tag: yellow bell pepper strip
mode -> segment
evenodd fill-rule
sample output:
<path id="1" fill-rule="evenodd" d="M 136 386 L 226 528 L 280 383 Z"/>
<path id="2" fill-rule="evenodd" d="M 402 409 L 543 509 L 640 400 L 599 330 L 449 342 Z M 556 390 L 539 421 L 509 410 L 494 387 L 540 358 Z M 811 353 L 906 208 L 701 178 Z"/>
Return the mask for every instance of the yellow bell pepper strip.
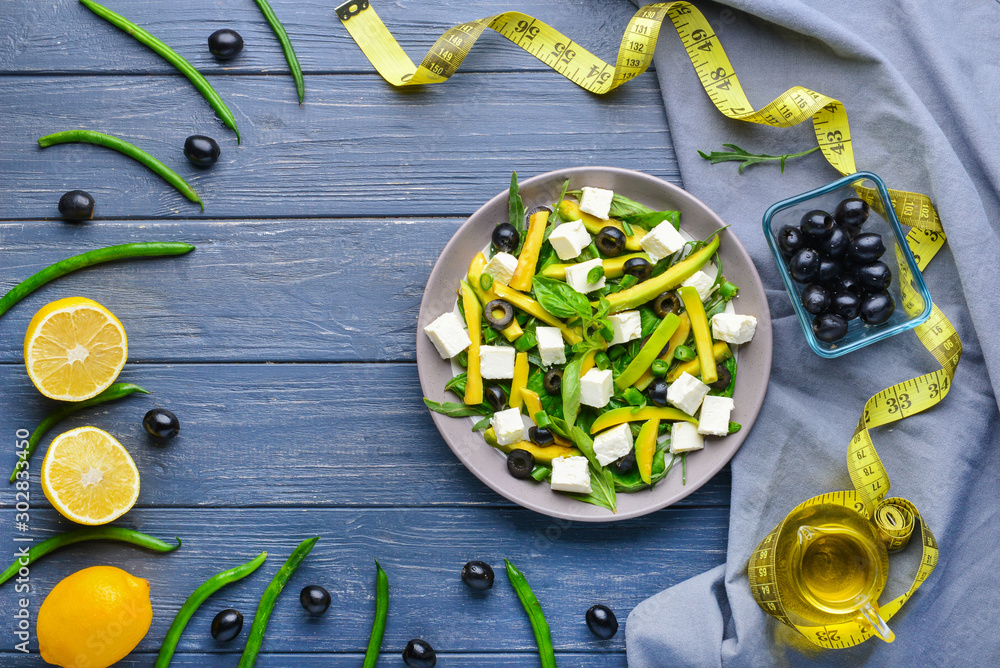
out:
<path id="1" fill-rule="evenodd" d="M 649 256 L 645 253 L 631 253 L 612 258 L 603 259 L 602 264 L 604 271 L 605 277 L 609 279 L 618 278 L 624 276 L 624 265 L 629 259 L 639 258 L 650 261 Z M 556 263 L 545 266 L 538 274 L 558 280 L 565 280 L 565 272 L 566 268 L 574 265 L 571 263 Z"/>
<path id="2" fill-rule="evenodd" d="M 613 227 L 624 232 L 621 222 L 613 219 L 603 220 L 582 211 L 577 202 L 570 200 L 564 200 L 559 203 L 560 215 L 565 221 L 581 220 L 588 231 L 592 234 L 596 234 L 605 227 Z M 626 237 L 626 250 L 637 251 L 641 250 L 640 241 L 648 231 L 640 226 L 632 225 L 633 234 Z"/>
<path id="3" fill-rule="evenodd" d="M 651 471 L 657 444 L 657 438 L 660 422 L 659 418 L 652 418 L 643 424 L 635 443 L 636 463 L 641 480 L 647 484 L 651 484 Z"/>
<path id="4" fill-rule="evenodd" d="M 518 263 L 509 284 L 513 289 L 525 292 L 530 290 L 544 236 L 549 214 L 548 209 L 533 213 L 529 220 L 529 224 L 525 239 L 518 259 Z"/>
<path id="5" fill-rule="evenodd" d="M 473 259 L 469 267 L 467 278 L 470 285 L 476 294 L 484 308 L 491 301 L 498 299 L 492 287 L 488 290 L 483 290 L 481 284 L 481 279 L 486 263 L 485 257 L 482 253 L 478 253 Z M 523 335 L 523 330 L 515 319 L 510 324 L 500 332 L 507 340 L 512 342 Z"/>
<path id="6" fill-rule="evenodd" d="M 527 389 L 522 389 L 521 394 L 526 413 L 534 422 L 536 413 L 544 411 L 541 401 L 537 393 Z M 554 440 L 555 444 L 569 448 L 573 447 L 573 443 L 557 434 L 553 433 Z"/>
<path id="7" fill-rule="evenodd" d="M 631 385 L 638 380 L 642 373 L 648 370 L 652 363 L 667 345 L 671 337 L 680 325 L 680 319 L 675 313 L 669 313 L 659 324 L 635 357 L 614 381 L 615 386 L 621 390 Z"/>
<path id="8" fill-rule="evenodd" d="M 637 410 L 630 406 L 609 410 L 599 416 L 592 425 L 590 431 L 593 435 L 608 428 L 629 422 L 645 421 L 653 419 L 671 421 L 686 421 L 696 425 L 698 420 L 678 409 L 670 407 L 645 406 Z"/>
<path id="9" fill-rule="evenodd" d="M 680 315 L 680 323 L 678 328 L 670 338 L 667 348 L 658 358 L 665 361 L 669 364 L 673 359 L 674 352 L 678 346 L 684 343 L 687 339 L 691 330 L 689 315 L 685 312 Z M 644 391 L 651 384 L 653 377 L 651 371 L 647 369 L 633 385 L 640 391 Z"/>
<path id="10" fill-rule="evenodd" d="M 630 288 L 608 295 L 607 298 L 611 305 L 610 313 L 615 313 L 635 308 L 651 300 L 663 292 L 675 288 L 692 275 L 708 262 L 717 251 L 720 243 L 718 233 L 700 249 L 692 253 L 686 258 L 668 268 L 663 274 L 653 277 Z"/>
<path id="11" fill-rule="evenodd" d="M 584 456 L 577 448 L 557 444 L 546 446 L 539 446 L 529 441 L 520 441 L 507 445 L 501 445 L 497 443 L 494 430 L 490 427 L 484 431 L 484 437 L 489 445 L 502 451 L 508 453 L 515 449 L 522 449 L 528 451 L 534 456 L 536 463 L 550 465 L 553 459 L 571 456 Z"/>
<path id="12" fill-rule="evenodd" d="M 682 286 L 676 291 L 683 303 L 691 321 L 693 336 L 699 360 L 701 364 L 702 381 L 707 384 L 715 383 L 718 378 L 714 357 L 712 338 L 709 325 L 701 298 L 696 288 L 692 286 Z"/>
<path id="13" fill-rule="evenodd" d="M 582 363 L 580 373 L 581 377 L 584 375 L 595 366 L 595 358 L 597 351 L 595 348 L 595 350 L 591 350 L 586 354 Z"/>
<path id="14" fill-rule="evenodd" d="M 674 382 L 682 373 L 686 372 L 695 377 L 699 377 L 701 373 L 701 360 L 697 358 L 688 362 L 681 363 L 672 370 L 670 372 L 667 377 L 667 382 Z M 732 352 L 726 343 L 720 341 L 713 344 L 713 353 L 715 364 L 716 364 L 732 357 Z"/>
<path id="15" fill-rule="evenodd" d="M 509 407 L 520 409 L 522 402 L 522 391 L 526 389 L 528 379 L 529 369 L 528 356 L 526 352 L 518 352 L 515 357 L 514 370 L 509 397 Z"/>
<path id="16" fill-rule="evenodd" d="M 464 403 L 468 405 L 477 405 L 483 403 L 483 385 L 480 367 L 481 325 L 482 317 L 482 308 L 477 297 L 468 282 L 462 281 L 461 285 L 462 301 L 468 333 L 471 343 L 468 349 L 467 379 L 464 397 Z"/>
<path id="17" fill-rule="evenodd" d="M 492 288 L 497 297 L 510 303 L 523 311 L 549 325 L 560 329 L 565 339 L 571 346 L 582 341 L 582 336 L 543 308 L 538 302 L 524 294 L 510 287 L 495 283 Z"/>

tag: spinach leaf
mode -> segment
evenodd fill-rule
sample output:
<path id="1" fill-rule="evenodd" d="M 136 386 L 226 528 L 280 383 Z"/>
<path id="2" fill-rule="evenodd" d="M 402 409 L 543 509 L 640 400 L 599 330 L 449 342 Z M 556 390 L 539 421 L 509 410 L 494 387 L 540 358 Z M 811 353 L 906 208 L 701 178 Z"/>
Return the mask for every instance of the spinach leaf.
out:
<path id="1" fill-rule="evenodd" d="M 621 217 L 623 224 L 627 223 L 631 225 L 636 225 L 651 230 L 662 222 L 669 222 L 674 228 L 679 230 L 680 218 L 680 211 L 669 210 L 667 211 L 655 211 L 648 213 L 641 213 L 626 215 Z"/>
<path id="2" fill-rule="evenodd" d="M 640 307 L 639 310 L 641 322 L 641 331 L 642 337 L 650 336 L 660 323 L 661 320 L 650 307 Z"/>
<path id="3" fill-rule="evenodd" d="M 578 354 L 565 366 L 561 384 L 561 388 L 563 415 L 569 429 L 572 430 L 579 413 L 581 396 L 581 370 L 585 354 Z"/>
<path id="4" fill-rule="evenodd" d="M 488 415 L 492 413 L 491 409 L 487 404 L 473 405 L 467 405 L 463 403 L 451 402 L 444 402 L 440 403 L 424 398 L 424 402 L 430 410 L 452 417 L 468 417 L 473 416 Z"/>
<path id="5" fill-rule="evenodd" d="M 536 275 L 533 279 L 532 286 L 536 299 L 545 310 L 560 318 L 568 318 L 581 317 L 587 319 L 591 318 L 591 310 L 590 303 L 586 296 L 576 291 L 566 283 L 558 280 Z"/>

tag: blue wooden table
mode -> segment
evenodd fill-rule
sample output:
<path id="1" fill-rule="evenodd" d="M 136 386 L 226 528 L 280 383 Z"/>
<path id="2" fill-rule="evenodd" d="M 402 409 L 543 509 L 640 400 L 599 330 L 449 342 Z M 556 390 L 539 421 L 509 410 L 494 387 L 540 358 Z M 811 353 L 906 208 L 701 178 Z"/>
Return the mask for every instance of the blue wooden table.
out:
<path id="1" fill-rule="evenodd" d="M 680 504 L 637 520 L 594 526 L 553 520 L 515 506 L 481 484 L 450 454 L 422 404 L 414 358 L 417 312 L 425 282 L 438 254 L 465 217 L 505 186 L 513 169 L 524 177 L 566 166 L 609 165 L 636 169 L 680 183 L 656 77 L 650 73 L 601 98 L 588 94 L 495 34 L 487 33 L 450 83 L 421 90 L 394 90 L 378 77 L 333 14 L 334 3 L 317 0 L 274 0 L 306 72 L 306 103 L 300 108 L 280 47 L 252 1 L 108 0 L 109 5 L 163 39 L 201 70 L 232 108 L 244 138 L 241 147 L 187 80 L 156 56 L 73 1 L 6 0 L 0 13 L 0 291 L 56 260 L 91 248 L 144 239 L 194 242 L 198 251 L 179 259 L 113 264 L 80 272 L 47 286 L 0 320 L 0 463 L 5 472 L 15 463 L 15 431 L 33 428 L 54 406 L 33 388 L 23 367 L 22 340 L 30 316 L 48 301 L 77 294 L 97 300 L 118 315 L 129 334 L 130 358 L 120 380 L 139 383 L 154 394 L 92 409 L 62 423 L 36 454 L 37 464 L 53 434 L 88 423 L 116 434 L 133 456 L 143 477 L 139 502 L 118 524 L 185 541 L 180 551 L 164 556 L 109 544 L 76 545 L 31 567 L 29 594 L 16 594 L 10 583 L 0 588 L 0 665 L 39 665 L 33 619 L 46 594 L 64 576 L 90 565 L 112 564 L 151 581 L 153 627 L 124 665 L 150 665 L 180 603 L 203 580 L 266 549 L 271 556 L 257 574 L 218 593 L 197 613 L 181 641 L 175 665 L 234 666 L 261 591 L 293 547 L 309 534 L 323 536 L 279 600 L 264 643 L 260 666 L 356 666 L 366 646 L 374 607 L 374 559 L 378 558 L 390 577 L 391 603 L 381 665 L 402 665 L 399 653 L 410 638 L 423 637 L 439 651 L 439 666 L 536 666 L 534 635 L 501 569 L 506 556 L 523 570 L 547 613 L 560 666 L 625 666 L 624 629 L 611 641 L 598 641 L 584 625 L 584 611 L 598 601 L 614 608 L 621 623 L 640 600 L 724 561 L 728 525 L 729 469 Z M 421 3 L 380 2 L 376 8 L 410 54 L 419 59 L 436 35 L 455 22 L 519 8 L 562 29 L 605 58 L 612 59 L 633 6 L 625 0 L 545 0 L 541 2 L 431 0 Z M 204 213 L 141 166 L 114 152 L 84 144 L 38 149 L 36 137 L 77 126 L 116 134 L 162 158 L 192 184 L 205 201 Z M 0 554 L 12 557 L 18 536 L 38 540 L 73 527 L 49 506 L 33 475 L 28 528 L 16 530 L 14 488 L 0 494 Z M 79 187 L 95 195 L 98 220 L 84 226 L 61 223 L 55 206 L 62 192 Z M 147 439 L 139 422 L 155 405 L 172 409 L 182 422 L 181 435 L 164 446 Z M 180 152 L 186 136 L 197 133 L 215 136 L 223 150 L 216 167 L 200 172 Z M 458 576 L 463 563 L 483 558 L 498 570 L 497 584 L 487 596 L 471 595 Z M 247 45 L 238 59 L 220 64 L 206 50 L 207 35 L 224 26 L 241 32 Z M 213 614 L 230 606 L 243 611 L 248 621 L 240 640 L 218 644 L 208 633 Z M 313 582 L 330 590 L 334 604 L 324 617 L 309 620 L 297 601 L 298 590 Z M 32 657 L 15 652 L 14 613 L 20 596 L 30 597 Z"/>

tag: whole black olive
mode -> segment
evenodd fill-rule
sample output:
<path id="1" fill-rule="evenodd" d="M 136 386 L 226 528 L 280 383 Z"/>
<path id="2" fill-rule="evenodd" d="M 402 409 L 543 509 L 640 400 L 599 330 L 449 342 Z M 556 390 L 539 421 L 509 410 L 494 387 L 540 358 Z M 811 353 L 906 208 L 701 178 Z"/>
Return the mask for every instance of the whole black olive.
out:
<path id="1" fill-rule="evenodd" d="M 606 640 L 612 638 L 617 632 L 619 624 L 613 611 L 606 606 L 598 604 L 593 606 L 587 610 L 585 617 L 588 628 L 598 637 Z"/>
<path id="2" fill-rule="evenodd" d="M 722 363 L 718 363 L 716 367 L 717 375 L 717 381 L 708 384 L 710 388 L 718 390 L 723 390 L 727 389 L 732 379 L 731 371 Z"/>
<path id="3" fill-rule="evenodd" d="M 813 315 L 817 315 L 826 311 L 830 304 L 831 298 L 830 292 L 827 288 L 817 284 L 809 284 L 803 290 L 801 297 L 801 302 L 806 311 Z"/>
<path id="4" fill-rule="evenodd" d="M 514 226 L 509 223 L 501 223 L 494 228 L 492 235 L 492 244 L 500 251 L 508 253 L 513 253 L 516 249 L 520 240 L 520 234 Z"/>
<path id="5" fill-rule="evenodd" d="M 214 618 L 211 624 L 211 634 L 214 639 L 218 641 L 225 642 L 231 641 L 239 635 L 242 629 L 243 623 L 243 615 L 238 611 L 234 609 L 227 609 L 219 612 Z"/>
<path id="6" fill-rule="evenodd" d="M 651 303 L 652 308 L 657 317 L 662 318 L 666 317 L 669 313 L 679 313 L 681 306 L 680 299 L 672 292 L 663 292 L 653 299 Z"/>
<path id="7" fill-rule="evenodd" d="M 804 247 L 805 241 L 800 228 L 796 226 L 788 225 L 784 225 L 779 230 L 776 236 L 778 246 L 785 256 L 790 256 L 799 250 Z"/>
<path id="8" fill-rule="evenodd" d="M 473 590 L 480 591 L 485 591 L 493 587 L 495 575 L 493 570 L 490 565 L 482 561 L 475 560 L 467 563 L 463 566 L 461 573 L 461 577 L 464 583 Z"/>
<path id="9" fill-rule="evenodd" d="M 497 385 L 488 385 L 484 387 L 484 400 L 496 411 L 500 411 L 505 409 L 508 398 L 506 393 L 503 388 Z"/>
<path id="10" fill-rule="evenodd" d="M 840 316 L 832 313 L 824 313 L 819 315 L 813 320 L 812 329 L 815 336 L 818 340 L 830 343 L 842 338 L 847 332 L 848 326 L 847 320 Z"/>
<path id="11" fill-rule="evenodd" d="M 818 283 L 829 284 L 835 281 L 841 273 L 841 266 L 837 261 L 830 258 L 821 256 L 819 265 L 815 279 Z"/>
<path id="12" fill-rule="evenodd" d="M 146 413 L 143 419 L 143 425 L 147 432 L 153 436 L 166 440 L 171 439 L 179 433 L 179 421 L 174 413 L 168 410 L 160 408 L 150 410 Z"/>
<path id="13" fill-rule="evenodd" d="M 854 274 L 857 279 L 859 284 L 865 292 L 870 294 L 884 290 L 891 284 L 892 276 L 891 272 L 887 265 L 879 260 L 871 263 L 858 266 L 854 268 Z"/>
<path id="14" fill-rule="evenodd" d="M 793 279 L 802 283 L 809 283 L 815 279 L 819 269 L 820 261 L 820 254 L 816 251 L 810 248 L 803 248 L 796 253 L 789 261 L 789 271 Z"/>
<path id="15" fill-rule="evenodd" d="M 834 292 L 851 292 L 855 294 L 862 294 L 862 289 L 856 278 L 851 273 L 843 272 L 834 283 Z"/>
<path id="16" fill-rule="evenodd" d="M 863 200 L 856 198 L 849 198 L 840 202 L 836 208 L 834 216 L 837 222 L 847 228 L 847 231 L 855 235 L 867 219 L 869 215 L 869 205 Z"/>
<path id="17" fill-rule="evenodd" d="M 540 446 L 546 446 L 551 445 L 554 441 L 554 435 L 549 429 L 533 426 L 528 429 L 529 440 L 534 443 Z"/>
<path id="18" fill-rule="evenodd" d="M 534 456 L 526 450 L 518 448 L 511 451 L 507 457 L 507 467 L 510 474 L 514 477 L 520 479 L 526 479 L 531 477 L 531 473 L 534 467 Z"/>
<path id="19" fill-rule="evenodd" d="M 829 307 L 831 312 L 848 320 L 858 317 L 861 300 L 859 295 L 850 291 L 839 291 L 834 296 Z"/>
<path id="20" fill-rule="evenodd" d="M 625 234 L 620 230 L 610 226 L 606 226 L 600 230 L 593 240 L 601 254 L 610 257 L 617 257 L 625 250 L 626 240 Z"/>
<path id="21" fill-rule="evenodd" d="M 872 325 L 876 325 L 881 324 L 889 320 L 895 310 L 895 304 L 891 295 L 885 291 L 863 296 L 859 311 L 861 319 L 866 323 Z"/>
<path id="22" fill-rule="evenodd" d="M 489 302 L 484 309 L 483 313 L 485 318 L 494 329 L 501 330 L 510 325 L 514 318 L 514 311 L 513 307 L 509 302 L 500 299 L 496 299 Z"/>
<path id="23" fill-rule="evenodd" d="M 230 29 L 221 29 L 209 35 L 208 42 L 208 46 L 211 53 L 217 58 L 221 60 L 228 60 L 236 56 L 242 49 L 244 45 L 243 39 L 239 33 Z"/>
<path id="24" fill-rule="evenodd" d="M 319 616 L 325 613 L 331 602 L 331 597 L 328 591 L 323 587 L 316 585 L 308 585 L 301 590 L 300 595 L 300 602 L 304 609 L 312 616 Z"/>
<path id="25" fill-rule="evenodd" d="M 645 259 L 640 257 L 631 258 L 624 263 L 623 268 L 624 274 L 633 276 L 637 278 L 639 282 L 644 281 L 649 278 L 653 268 L 653 265 Z"/>
<path id="26" fill-rule="evenodd" d="M 654 380 L 647 391 L 647 396 L 650 402 L 658 406 L 665 406 L 667 402 L 668 383 L 664 379 L 660 378 Z"/>
<path id="27" fill-rule="evenodd" d="M 58 209 L 62 217 L 67 220 L 74 221 L 88 220 L 93 218 L 95 203 L 94 199 L 88 192 L 81 190 L 73 190 L 67 192 L 61 196 L 58 205 Z"/>
<path id="28" fill-rule="evenodd" d="M 636 465 L 635 451 L 633 450 L 626 455 L 611 463 L 612 471 L 621 475 L 626 475 L 632 472 Z"/>
<path id="29" fill-rule="evenodd" d="M 809 243 L 808 239 L 818 240 L 826 237 L 830 232 L 835 224 L 834 218 L 826 212 L 819 210 L 814 210 L 806 213 L 802 218 L 800 224 L 800 228 Z"/>
<path id="30" fill-rule="evenodd" d="M 436 664 L 436 654 L 433 648 L 427 642 L 420 639 L 413 639 L 408 642 L 402 654 L 403 659 L 406 665 L 410 668 L 434 668 Z"/>
<path id="31" fill-rule="evenodd" d="M 864 233 L 856 235 L 851 241 L 847 252 L 847 256 L 854 264 L 864 264 L 876 261 L 884 254 L 886 249 L 883 242 L 881 235 L 873 233 Z"/>
<path id="32" fill-rule="evenodd" d="M 215 140 L 210 137 L 202 135 L 191 135 L 186 140 L 184 146 L 184 154 L 193 165 L 200 167 L 208 167 L 216 163 L 221 154 L 221 149 Z"/>
<path id="33" fill-rule="evenodd" d="M 551 395 L 557 395 L 561 390 L 561 383 L 563 372 L 561 369 L 553 368 L 546 372 L 543 378 L 543 387 L 546 392 Z"/>
<path id="34" fill-rule="evenodd" d="M 819 250 L 826 256 L 834 259 L 838 259 L 844 256 L 848 249 L 851 239 L 846 230 L 840 226 L 834 226 L 827 237 L 822 240 L 819 245 Z"/>

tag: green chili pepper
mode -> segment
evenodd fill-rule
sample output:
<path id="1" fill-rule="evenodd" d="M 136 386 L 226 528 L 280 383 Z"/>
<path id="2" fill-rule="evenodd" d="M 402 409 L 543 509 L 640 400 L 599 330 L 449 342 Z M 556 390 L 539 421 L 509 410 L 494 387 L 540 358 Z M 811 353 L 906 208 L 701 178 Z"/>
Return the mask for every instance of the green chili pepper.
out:
<path id="1" fill-rule="evenodd" d="M 187 77 L 196 88 L 205 98 L 225 125 L 235 132 L 239 143 L 240 137 L 233 114 L 209 83 L 192 64 L 163 42 L 147 31 L 120 15 L 92 0 L 78 0 L 95 14 L 109 22 L 152 50 L 171 64 Z"/>
<path id="2" fill-rule="evenodd" d="M 141 532 L 121 527 L 102 526 L 78 529 L 60 534 L 31 547 L 26 557 L 18 558 L 0 574 L 0 585 L 18 573 L 20 567 L 26 567 L 52 552 L 76 543 L 95 540 L 110 540 L 123 542 L 161 553 L 172 552 L 181 546 L 181 540 L 177 538 L 177 544 L 173 545 Z"/>
<path id="3" fill-rule="evenodd" d="M 689 361 L 694 360 L 697 355 L 693 349 L 685 345 L 679 345 L 675 348 L 674 355 L 675 359 L 682 361 Z"/>
<path id="4" fill-rule="evenodd" d="M 492 287 L 493 283 L 493 279 L 492 275 L 483 272 L 480 276 L 479 284 L 480 282 L 480 288 L 484 291 L 489 291 Z"/>
<path id="5" fill-rule="evenodd" d="M 22 299 L 47 283 L 80 269 L 111 261 L 143 257 L 173 256 L 186 254 L 194 250 L 195 246 L 181 242 L 147 242 L 125 244 L 96 249 L 58 262 L 38 272 L 14 287 L 0 299 L 0 317 Z"/>
<path id="6" fill-rule="evenodd" d="M 70 130 L 47 135 L 38 139 L 38 143 L 43 149 L 56 144 L 73 143 L 86 143 L 103 146 L 117 151 L 141 163 L 173 186 L 189 200 L 199 204 L 204 211 L 204 206 L 197 193 L 182 177 L 155 157 L 133 145 L 114 136 L 88 130 Z"/>
<path id="7" fill-rule="evenodd" d="M 377 662 L 385 630 L 387 618 L 389 601 L 388 580 L 385 572 L 376 559 L 376 610 L 369 642 L 363 662 L 363 668 L 374 668 Z"/>
<path id="8" fill-rule="evenodd" d="M 22 452 L 8 481 L 14 483 L 18 470 L 27 468 L 27 463 L 40 441 L 49 430 L 64 418 L 84 408 L 120 399 L 135 393 L 150 394 L 148 391 L 136 385 L 128 383 L 115 383 L 93 398 L 79 402 L 65 403 L 47 416 L 38 426 L 29 437 L 27 446 Z"/>
<path id="9" fill-rule="evenodd" d="M 549 628 L 540 605 L 523 575 L 515 566 L 505 559 L 506 570 L 508 578 L 525 610 L 532 625 L 538 647 L 540 661 L 542 668 L 556 668 L 556 662 Z"/>
<path id="10" fill-rule="evenodd" d="M 302 71 L 290 40 L 284 27 L 274 13 L 267 0 L 255 0 L 280 43 L 295 83 L 300 106 L 302 105 L 304 98 L 304 83 Z"/>
<path id="11" fill-rule="evenodd" d="M 260 649 L 269 619 L 277 599 L 288 580 L 311 550 L 320 537 L 315 536 L 300 543 L 275 575 L 260 599 L 244 651 L 238 664 L 238 668 L 249 668 L 254 665 L 258 653 Z"/>
<path id="12" fill-rule="evenodd" d="M 661 359 L 657 359 L 652 364 L 650 369 L 651 373 L 654 377 L 664 377 L 667 373 L 669 369 L 669 363 Z"/>
<path id="13" fill-rule="evenodd" d="M 187 624 L 202 603 L 218 590 L 251 574 L 263 564 L 267 556 L 267 552 L 263 552 L 247 563 L 214 575 L 194 590 L 179 610 L 168 630 L 156 660 L 155 668 L 166 668 L 170 663 L 174 652 L 181 636 Z"/>

